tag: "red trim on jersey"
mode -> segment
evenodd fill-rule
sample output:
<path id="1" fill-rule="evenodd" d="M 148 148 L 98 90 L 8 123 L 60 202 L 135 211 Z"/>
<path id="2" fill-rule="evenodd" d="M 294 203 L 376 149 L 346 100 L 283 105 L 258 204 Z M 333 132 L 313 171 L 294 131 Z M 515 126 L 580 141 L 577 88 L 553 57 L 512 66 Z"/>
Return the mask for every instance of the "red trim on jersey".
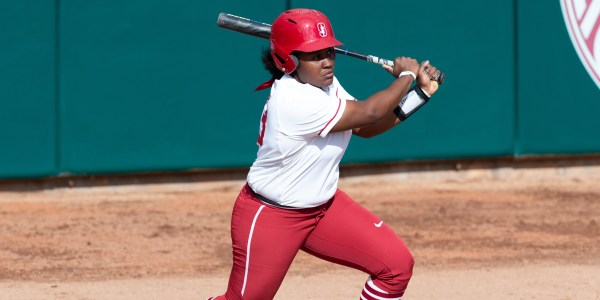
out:
<path id="1" fill-rule="evenodd" d="M 343 101 L 339 98 L 338 97 L 339 102 L 338 107 L 335 114 L 334 115 L 327 123 L 324 127 L 318 134 L 318 135 L 322 135 L 321 134 L 325 128 L 327 128 L 329 124 L 333 121 L 339 112 L 341 105 L 341 101 Z M 336 97 L 337 95 L 337 89 L 336 91 Z"/>

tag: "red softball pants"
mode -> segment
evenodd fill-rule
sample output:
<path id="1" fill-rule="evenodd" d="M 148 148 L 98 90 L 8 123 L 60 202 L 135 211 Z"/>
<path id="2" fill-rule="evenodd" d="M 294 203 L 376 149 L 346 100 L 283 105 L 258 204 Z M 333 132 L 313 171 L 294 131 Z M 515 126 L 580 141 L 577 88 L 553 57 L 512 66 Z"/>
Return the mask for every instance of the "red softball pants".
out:
<path id="1" fill-rule="evenodd" d="M 221 296 L 208 299 L 249 300 L 264 300 L 273 299 L 285 276 L 297 252 L 301 250 L 328 261 L 361 270 L 370 275 L 359 298 L 368 300 L 373 299 L 401 299 L 411 277 L 414 263 L 413 257 L 404 242 L 384 223 L 376 216 L 355 202 L 346 194 L 339 189 L 329 202 L 318 207 L 305 209 L 285 209 L 267 204 L 256 198 L 247 184 L 238 195 L 232 212 L 231 231 L 233 251 L 233 264 L 226 293 Z"/>

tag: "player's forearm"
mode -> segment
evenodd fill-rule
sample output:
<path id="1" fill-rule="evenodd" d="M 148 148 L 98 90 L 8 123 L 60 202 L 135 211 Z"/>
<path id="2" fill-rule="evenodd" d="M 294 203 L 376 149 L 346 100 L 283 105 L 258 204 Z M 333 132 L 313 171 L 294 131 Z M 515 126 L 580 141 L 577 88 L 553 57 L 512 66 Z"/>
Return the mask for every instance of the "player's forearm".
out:
<path id="1" fill-rule="evenodd" d="M 406 119 L 429 101 L 430 95 L 422 90 L 422 88 L 417 85 L 410 89 L 406 95 L 401 100 L 398 106 L 382 120 L 372 125 L 353 129 L 353 134 L 363 137 L 368 138 L 381 134 L 392 128 Z"/>
<path id="2" fill-rule="evenodd" d="M 364 102 L 365 108 L 364 108 L 367 114 L 373 117 L 374 123 L 378 123 L 399 105 L 401 99 L 408 91 L 413 81 L 412 77 L 408 76 L 404 76 L 394 81 L 385 89 L 378 92 L 367 98 Z"/>

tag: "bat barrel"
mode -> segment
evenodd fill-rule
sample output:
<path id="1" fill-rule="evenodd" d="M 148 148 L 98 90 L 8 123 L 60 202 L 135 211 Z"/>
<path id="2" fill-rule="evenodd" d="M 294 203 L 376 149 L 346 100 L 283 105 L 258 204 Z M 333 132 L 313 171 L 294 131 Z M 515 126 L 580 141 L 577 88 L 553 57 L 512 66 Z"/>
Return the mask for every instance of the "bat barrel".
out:
<path id="1" fill-rule="evenodd" d="M 239 32 L 242 32 L 247 34 L 265 39 L 269 39 L 271 32 L 271 25 L 255 21 L 237 16 L 225 13 L 220 13 L 218 17 L 217 24 L 220 27 Z"/>

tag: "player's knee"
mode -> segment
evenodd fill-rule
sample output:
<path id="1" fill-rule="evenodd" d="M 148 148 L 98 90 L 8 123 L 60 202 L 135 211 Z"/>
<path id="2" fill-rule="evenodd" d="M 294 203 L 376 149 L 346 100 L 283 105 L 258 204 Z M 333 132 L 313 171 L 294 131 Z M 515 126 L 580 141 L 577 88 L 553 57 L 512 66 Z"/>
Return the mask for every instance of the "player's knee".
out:
<path id="1" fill-rule="evenodd" d="M 384 274 L 377 275 L 377 279 L 384 283 L 391 292 L 399 292 L 405 290 L 412 276 L 415 261 L 413 256 L 407 248 L 402 249 L 398 249 L 388 263 L 388 271 Z"/>
<path id="2" fill-rule="evenodd" d="M 398 299 L 403 296 L 412 275 L 414 263 L 414 259 L 411 253 L 407 250 L 405 251 L 401 250 L 395 252 L 388 260 L 385 270 L 370 276 L 367 281 L 361 295 L 361 299 Z"/>
<path id="3" fill-rule="evenodd" d="M 395 261 L 392 270 L 391 270 L 395 277 L 399 278 L 399 279 L 407 281 L 411 278 L 413 273 L 413 269 L 415 262 L 414 258 L 410 251 L 406 250 L 407 251 L 401 251 L 399 257 Z"/>

